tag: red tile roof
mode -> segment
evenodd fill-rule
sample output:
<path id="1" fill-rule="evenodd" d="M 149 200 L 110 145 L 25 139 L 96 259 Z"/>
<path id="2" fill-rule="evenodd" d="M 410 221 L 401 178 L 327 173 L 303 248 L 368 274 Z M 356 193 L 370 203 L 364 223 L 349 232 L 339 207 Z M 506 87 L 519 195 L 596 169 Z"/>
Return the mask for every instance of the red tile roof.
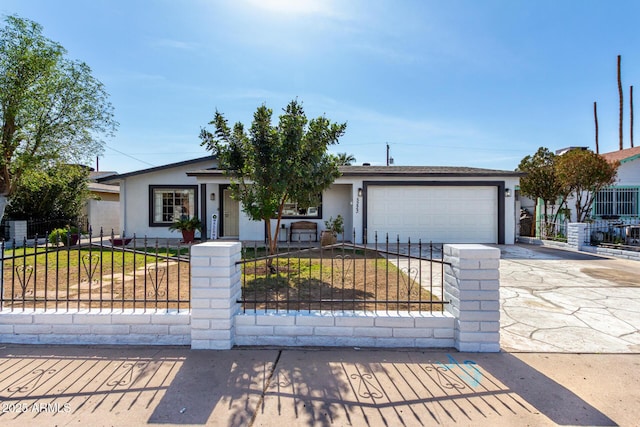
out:
<path id="1" fill-rule="evenodd" d="M 640 157 L 640 146 L 638 147 L 629 148 L 608 153 L 603 153 L 602 155 L 606 160 L 610 162 L 621 161 L 628 159 L 632 157 Z"/>

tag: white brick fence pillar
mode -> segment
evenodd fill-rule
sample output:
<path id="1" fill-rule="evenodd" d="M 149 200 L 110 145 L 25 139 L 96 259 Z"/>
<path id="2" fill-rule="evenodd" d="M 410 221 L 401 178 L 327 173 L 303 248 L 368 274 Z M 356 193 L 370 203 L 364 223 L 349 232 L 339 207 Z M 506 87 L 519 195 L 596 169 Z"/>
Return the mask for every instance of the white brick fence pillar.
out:
<path id="1" fill-rule="evenodd" d="M 463 244 L 444 245 L 444 260 L 452 265 L 445 265 L 445 281 L 444 298 L 451 303 L 445 305 L 445 310 L 449 312 L 455 317 L 454 344 L 459 351 L 480 352 L 500 352 L 499 335 L 500 326 L 499 275 L 500 250 L 483 245 Z"/>
<path id="2" fill-rule="evenodd" d="M 192 246 L 191 251 L 191 347 L 195 349 L 231 349 L 235 343 L 234 317 L 240 309 L 240 304 L 236 303 L 241 294 L 241 269 L 236 263 L 241 259 L 241 242 L 207 242 L 202 244 Z"/>
<path id="3" fill-rule="evenodd" d="M 587 229 L 587 224 L 583 223 L 569 223 L 567 227 L 567 242 L 570 247 L 577 250 L 582 250 L 586 245 L 585 240 Z"/>
<path id="4" fill-rule="evenodd" d="M 19 247 L 23 245 L 24 241 L 27 237 L 28 231 L 28 225 L 26 220 L 13 220 L 11 221 L 7 221 L 7 225 L 9 228 L 9 237 L 10 241 L 15 239 L 15 244 Z"/>

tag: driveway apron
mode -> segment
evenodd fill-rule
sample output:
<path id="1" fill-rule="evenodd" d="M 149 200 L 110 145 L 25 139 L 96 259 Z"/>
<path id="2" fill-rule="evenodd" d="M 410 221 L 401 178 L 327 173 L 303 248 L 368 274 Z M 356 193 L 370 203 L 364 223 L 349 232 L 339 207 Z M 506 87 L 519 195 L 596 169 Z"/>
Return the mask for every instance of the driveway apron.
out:
<path id="1" fill-rule="evenodd" d="M 506 351 L 541 352 L 617 353 L 640 353 L 640 263 L 636 261 L 604 257 L 583 253 L 529 245 L 493 245 L 501 250 L 500 278 L 501 284 L 501 348 Z M 421 254 L 417 245 L 399 245 L 395 250 L 399 253 L 438 259 L 442 256 L 440 245 L 432 253 L 424 247 Z M 406 271 L 412 263 L 416 265 L 418 261 L 396 256 L 389 256 L 389 261 Z M 422 286 L 427 290 L 440 280 L 440 271 L 435 267 L 432 283 L 427 275 L 423 277 Z M 430 288 L 436 297 L 441 298 L 440 286 Z M 422 271 L 429 271 L 429 262 L 422 261 Z"/>
<path id="2" fill-rule="evenodd" d="M 501 250 L 501 348 L 507 351 L 605 353 L 640 353 L 640 262 L 627 260 L 608 258 L 581 253 L 526 245 L 499 246 Z"/>

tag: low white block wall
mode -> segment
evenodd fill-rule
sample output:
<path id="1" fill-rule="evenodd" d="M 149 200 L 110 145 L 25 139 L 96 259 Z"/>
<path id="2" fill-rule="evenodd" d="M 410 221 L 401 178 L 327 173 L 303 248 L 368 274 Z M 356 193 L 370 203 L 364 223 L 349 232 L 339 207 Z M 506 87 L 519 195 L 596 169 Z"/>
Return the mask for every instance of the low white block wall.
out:
<path id="1" fill-rule="evenodd" d="M 0 313 L 0 343 L 46 344 L 94 344 L 117 345 L 121 344 L 160 345 L 189 345 L 191 340 L 190 331 L 190 313 L 186 311 L 177 312 L 173 311 L 127 310 L 101 311 L 55 311 L 33 310 L 34 311 L 16 312 L 4 311 Z"/>
<path id="2" fill-rule="evenodd" d="M 195 349 L 230 349 L 235 344 L 234 317 L 240 310 L 240 304 L 236 302 L 241 296 L 241 273 L 240 266 L 235 263 L 241 259 L 241 242 L 208 242 L 191 247 L 191 307 L 192 317 L 191 346 Z"/>
<path id="3" fill-rule="evenodd" d="M 450 302 L 442 313 L 372 312 L 274 312 L 241 312 L 238 300 L 241 295 L 240 266 L 235 263 L 240 259 L 241 244 L 237 242 L 209 242 L 192 247 L 192 348 L 205 349 L 229 349 L 236 345 L 321 346 L 406 347 L 416 348 L 433 347 L 454 347 L 462 351 L 489 352 L 499 351 L 499 271 L 500 249 L 479 245 L 444 245 L 445 261 L 451 264 L 445 267 L 445 300 Z"/>
<path id="4" fill-rule="evenodd" d="M 236 345 L 401 347 L 420 348 L 454 347 L 461 351 L 499 352 L 499 274 L 500 250 L 482 245 L 444 245 L 445 275 L 445 311 L 436 313 L 400 312 L 328 312 L 322 311 L 302 312 L 242 312 L 238 301 L 241 297 L 240 250 L 240 242 L 207 242 L 192 247 L 191 262 L 192 289 L 191 311 L 152 310 L 54 311 L 0 311 L 0 342 L 40 344 L 110 344 L 190 345 L 195 349 L 229 349 Z"/>
<path id="5" fill-rule="evenodd" d="M 589 246 L 585 242 L 587 224 L 581 223 L 569 223 L 567 226 L 567 243 L 570 247 L 579 251 L 582 250 L 585 246 Z"/>
<path id="6" fill-rule="evenodd" d="M 589 242 L 585 242 L 587 235 L 587 224 L 583 223 L 569 223 L 567 229 L 567 243 L 519 236 L 518 242 L 535 245 L 560 249 L 586 252 L 604 256 L 640 261 L 640 251 L 628 250 L 613 247 L 599 246 L 591 246 Z"/>
<path id="7" fill-rule="evenodd" d="M 456 350 L 470 352 L 500 352 L 500 323 L 499 276 L 500 250 L 482 245 L 462 244 L 444 245 L 444 260 L 451 265 L 445 265 L 445 278 L 444 291 L 445 300 L 451 302 L 445 306 L 445 310 L 455 316 L 454 327 L 454 339 Z"/>
<path id="8" fill-rule="evenodd" d="M 20 247 L 24 245 L 24 242 L 27 237 L 28 229 L 28 225 L 26 220 L 14 220 L 12 221 L 7 221 L 7 225 L 9 228 L 9 243 L 12 244 L 14 240 L 16 247 Z"/>
<path id="9" fill-rule="evenodd" d="M 321 312 L 317 311 L 297 313 L 287 313 L 271 311 L 249 311 L 235 316 L 235 345 L 329 346 L 396 347 L 437 347 L 442 348 L 454 346 L 454 319 L 449 313 L 375 312 Z"/>

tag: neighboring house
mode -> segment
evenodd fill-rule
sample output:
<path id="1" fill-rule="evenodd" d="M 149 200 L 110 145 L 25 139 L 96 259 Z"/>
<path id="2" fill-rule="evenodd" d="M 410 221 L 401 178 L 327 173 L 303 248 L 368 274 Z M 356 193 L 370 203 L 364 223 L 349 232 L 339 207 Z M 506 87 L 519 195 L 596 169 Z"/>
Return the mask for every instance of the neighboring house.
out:
<path id="1" fill-rule="evenodd" d="M 120 189 L 118 185 L 105 184 L 96 182 L 97 180 L 116 175 L 116 172 L 99 172 L 91 171 L 89 178 L 88 189 L 90 193 L 90 197 L 84 206 L 82 214 L 86 221 L 87 226 L 91 226 L 93 235 L 99 234 L 102 228 L 104 234 L 111 234 L 112 230 L 116 234 L 120 234 L 120 206 L 119 197 Z"/>
<path id="2" fill-rule="evenodd" d="M 640 218 L 640 147 L 635 147 L 602 154 L 600 155 L 610 162 L 620 161 L 615 184 L 599 192 L 594 197 L 590 216 L 595 219 L 609 219 L 636 220 Z M 543 204 L 542 200 L 533 201 L 523 197 L 521 201 L 522 207 L 535 211 L 535 221 L 537 225 L 537 236 L 540 236 L 540 227 L 543 215 Z M 570 209 L 570 216 L 559 215 L 558 219 L 560 223 L 575 221 L 576 217 L 574 204 L 576 199 L 571 196 L 566 206 Z M 588 149 L 584 147 L 570 147 L 555 151 L 560 155 L 572 149 Z M 550 208 L 549 214 L 553 215 L 560 205 L 556 204 Z"/>
<path id="3" fill-rule="evenodd" d="M 324 221 L 341 214 L 344 219 L 346 240 L 373 243 L 377 231 L 378 241 L 383 243 L 387 232 L 392 243 L 399 237 L 401 241 L 445 243 L 484 243 L 513 244 L 515 240 L 516 216 L 515 189 L 519 182 L 520 172 L 461 167 L 373 166 L 344 166 L 340 168 L 342 175 L 321 197 L 321 205 L 303 210 L 292 204 L 286 204 L 283 219 L 287 236 L 291 223 L 303 220 L 317 223 L 318 235 L 324 228 Z M 215 158 L 207 157 L 105 178 L 102 182 L 119 182 L 121 190 L 121 221 L 127 233 L 157 237 L 178 237 L 167 228 L 178 215 L 196 215 L 206 220 L 203 237 L 211 237 L 212 218 L 215 214 L 215 238 L 221 238 L 262 241 L 266 238 L 264 222 L 252 221 L 242 212 L 238 202 L 230 199 L 229 180 L 216 166 Z"/>
<path id="4" fill-rule="evenodd" d="M 607 153 L 601 155 L 609 162 L 619 161 L 620 163 L 617 174 L 617 179 L 615 185 L 601 191 L 596 195 L 592 213 L 595 218 L 619 217 L 622 218 L 640 218 L 640 146 Z"/>

